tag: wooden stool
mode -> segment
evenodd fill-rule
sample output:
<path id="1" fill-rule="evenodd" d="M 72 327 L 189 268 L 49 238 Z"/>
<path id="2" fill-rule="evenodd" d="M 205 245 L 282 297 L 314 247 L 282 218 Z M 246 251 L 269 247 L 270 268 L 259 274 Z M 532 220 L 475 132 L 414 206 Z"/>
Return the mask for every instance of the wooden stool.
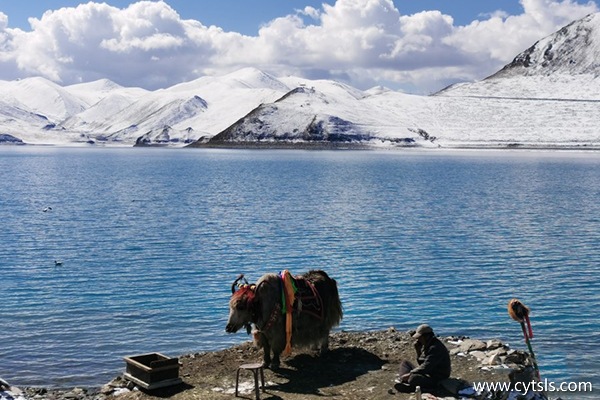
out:
<path id="1" fill-rule="evenodd" d="M 260 373 L 261 383 L 261 387 L 263 392 L 265 391 L 264 380 L 264 374 L 263 367 L 261 363 L 251 363 L 247 364 L 243 364 L 238 367 L 236 375 L 236 381 L 235 396 L 238 397 L 238 393 L 239 377 L 241 370 L 248 370 L 252 372 L 254 376 L 255 389 L 256 395 L 256 399 L 259 400 L 260 398 L 259 390 L 258 377 L 259 371 Z"/>

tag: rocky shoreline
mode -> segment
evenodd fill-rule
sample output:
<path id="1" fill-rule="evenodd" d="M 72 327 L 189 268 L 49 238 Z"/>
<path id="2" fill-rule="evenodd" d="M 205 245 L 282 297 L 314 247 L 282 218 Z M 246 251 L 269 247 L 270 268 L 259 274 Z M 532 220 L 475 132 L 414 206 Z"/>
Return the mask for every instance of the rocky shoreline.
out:
<path id="1" fill-rule="evenodd" d="M 324 397 L 352 400 L 367 399 L 415 399 L 413 394 L 397 393 L 392 389 L 400 361 L 405 359 L 414 360 L 414 350 L 410 332 L 401 332 L 392 327 L 384 331 L 366 332 L 336 332 L 331 335 L 329 352 L 322 357 L 309 351 L 295 350 L 290 357 L 283 359 L 281 370 L 275 371 L 265 370 L 266 392 L 260 398 L 298 400 Z M 179 376 L 184 380 L 182 384 L 149 392 L 137 387 L 131 382 L 119 377 L 101 387 L 91 388 L 48 389 L 44 388 L 23 388 L 20 392 L 12 390 L 13 400 L 108 400 L 117 398 L 121 400 L 168 398 L 176 400 L 208 399 L 230 399 L 234 397 L 236 370 L 240 364 L 259 361 L 263 353 L 250 342 L 245 342 L 239 345 L 219 351 L 190 354 L 179 357 Z M 506 382 L 531 379 L 530 359 L 526 352 L 509 348 L 497 339 L 480 340 L 463 337 L 441 337 L 449 349 L 452 360 L 452 377 L 438 393 L 424 395 L 423 399 L 457 399 L 459 388 L 469 387 L 473 382 Z M 252 374 L 240 376 L 240 396 L 254 399 Z M 510 399 L 509 393 L 474 393 L 468 398 L 479 399 Z M 11 399 L 0 395 L 0 400 Z"/>

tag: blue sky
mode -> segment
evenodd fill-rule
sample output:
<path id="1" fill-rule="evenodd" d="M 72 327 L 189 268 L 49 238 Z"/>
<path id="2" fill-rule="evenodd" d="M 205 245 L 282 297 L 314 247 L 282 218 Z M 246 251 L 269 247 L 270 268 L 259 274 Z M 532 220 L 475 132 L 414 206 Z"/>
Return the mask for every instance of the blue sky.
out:
<path id="1" fill-rule="evenodd" d="M 188 0 L 86 2 L 58 0 L 0 0 L 0 80 L 10 80 L 32 76 L 42 76 L 62 85 L 108 78 L 124 86 L 139 86 L 154 90 L 207 75 L 221 75 L 250 65 L 277 76 L 295 75 L 313 79 L 335 79 L 363 89 L 378 85 L 421 94 L 438 90 L 451 83 L 483 79 L 495 72 L 537 41 L 571 22 L 599 9 L 595 1 L 567 0 L 371 0 L 253 0 L 192 1 Z"/>

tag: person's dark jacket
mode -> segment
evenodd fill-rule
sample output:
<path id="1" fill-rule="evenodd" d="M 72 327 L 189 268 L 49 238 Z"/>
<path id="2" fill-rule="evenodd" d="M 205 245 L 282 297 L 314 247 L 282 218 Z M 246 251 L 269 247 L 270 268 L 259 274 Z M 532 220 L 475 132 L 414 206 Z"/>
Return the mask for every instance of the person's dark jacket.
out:
<path id="1" fill-rule="evenodd" d="M 432 336 L 416 359 L 420 365 L 410 372 L 424 375 L 428 375 L 435 380 L 442 380 L 448 378 L 451 373 L 451 364 L 449 352 L 445 345 L 436 337 Z"/>

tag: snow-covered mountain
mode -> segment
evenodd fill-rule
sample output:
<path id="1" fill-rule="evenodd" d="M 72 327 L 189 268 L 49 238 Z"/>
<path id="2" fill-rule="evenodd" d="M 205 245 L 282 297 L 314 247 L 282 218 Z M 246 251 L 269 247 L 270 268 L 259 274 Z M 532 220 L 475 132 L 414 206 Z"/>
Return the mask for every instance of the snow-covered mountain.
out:
<path id="1" fill-rule="evenodd" d="M 587 16 L 564 27 L 557 32 L 542 39 L 526 50 L 515 57 L 513 61 L 491 76 L 479 82 L 457 84 L 443 90 L 438 94 L 446 96 L 473 96 L 496 97 L 593 100 L 600 99 L 600 85 L 597 80 L 600 75 L 600 12 Z"/>
<path id="2" fill-rule="evenodd" d="M 578 75 L 587 74 L 596 75 L 600 66 L 600 42 L 598 38 L 600 34 L 600 14 L 592 14 L 580 20 L 571 23 L 554 34 L 539 41 L 519 55 L 495 76 L 499 77 L 514 74 L 530 76 L 540 75 L 545 76 L 556 74 Z"/>
<path id="3" fill-rule="evenodd" d="M 89 143 L 109 145 L 234 146 L 354 146 L 412 146 L 445 147 L 467 146 L 482 147 L 547 146 L 587 148 L 600 148 L 600 61 L 600 14 L 592 14 L 563 28 L 554 34 L 540 40 L 495 74 L 481 81 L 453 85 L 432 96 L 411 95 L 380 87 L 363 91 L 339 82 L 288 77 L 277 78 L 254 68 L 247 68 L 219 77 L 204 77 L 153 92 L 138 88 L 126 88 L 106 80 L 62 87 L 42 78 L 30 78 L 12 82 L 0 81 L 0 139 L 12 143 Z"/>
<path id="4" fill-rule="evenodd" d="M 287 141 L 296 142 L 300 141 L 337 142 L 362 141 L 370 138 L 369 134 L 353 123 L 338 116 L 347 114 L 347 108 L 355 98 L 348 93 L 344 96 L 346 101 L 341 101 L 343 93 L 338 97 L 324 92 L 318 91 L 313 87 L 300 86 L 288 92 L 274 103 L 262 104 L 240 120 L 211 139 L 212 144 L 223 144 L 239 142 L 264 142 Z M 330 114 L 323 114 L 322 110 L 328 110 Z"/>
<path id="5" fill-rule="evenodd" d="M 312 90 L 293 90 L 276 103 L 262 105 L 207 143 L 197 143 L 196 146 L 241 146 L 247 143 L 263 142 L 267 147 L 297 141 L 307 141 L 311 143 L 349 142 L 353 141 L 374 146 L 440 146 L 507 147 L 526 146 L 600 148 L 600 41 L 600 14 L 592 14 L 541 40 L 518 56 L 500 71 L 483 81 L 454 85 L 432 96 L 412 96 L 380 88 L 376 88 L 350 96 L 335 93 L 321 82 L 303 82 L 304 87 L 310 85 Z"/>
<path id="6" fill-rule="evenodd" d="M 83 132 L 105 143 L 144 144 L 169 144 L 178 145 L 191 142 L 201 137 L 212 137 L 263 102 L 271 102 L 290 89 L 274 78 L 256 69 L 248 68 L 218 78 L 206 77 L 153 92 L 145 92 L 140 95 L 132 92 L 114 94 L 101 100 L 84 112 L 73 117 L 61 124 L 71 131 Z"/>
<path id="7" fill-rule="evenodd" d="M 30 111 L 46 117 L 51 121 L 57 121 L 78 113 L 84 111 L 89 105 L 85 100 L 71 93 L 66 89 L 44 78 L 38 77 L 34 77 L 21 80 L 9 82 L 5 82 L 0 88 L 4 102 L 14 107 Z"/>

